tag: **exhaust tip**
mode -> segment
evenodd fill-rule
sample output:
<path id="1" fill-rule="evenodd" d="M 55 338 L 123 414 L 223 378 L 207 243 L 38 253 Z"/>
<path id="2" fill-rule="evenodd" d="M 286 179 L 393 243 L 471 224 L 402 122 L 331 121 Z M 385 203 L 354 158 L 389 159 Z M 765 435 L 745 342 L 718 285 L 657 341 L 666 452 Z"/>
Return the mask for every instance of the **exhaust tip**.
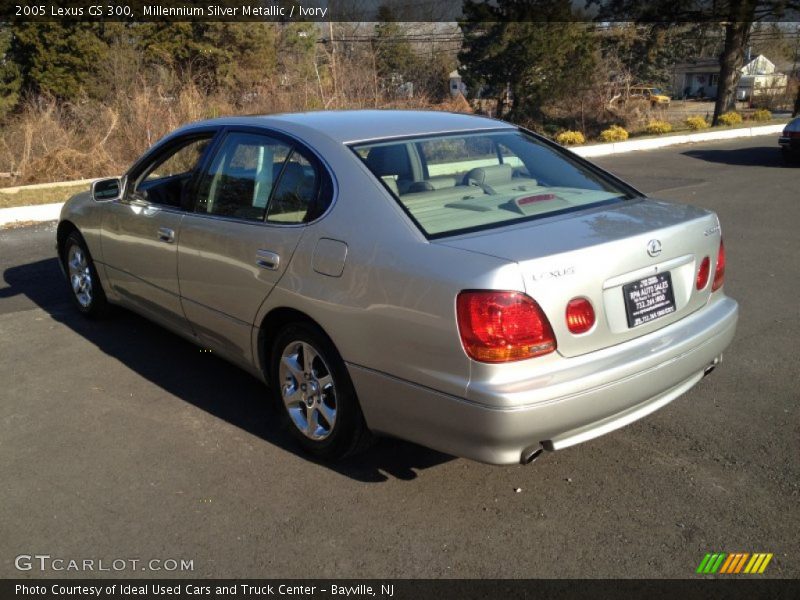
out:
<path id="1" fill-rule="evenodd" d="M 527 465 L 532 463 L 545 451 L 541 444 L 539 444 L 523 450 L 520 461 L 522 465 Z"/>
<path id="2" fill-rule="evenodd" d="M 715 369 L 720 363 L 722 359 L 722 355 L 713 359 L 705 368 L 703 373 L 703 377 L 705 377 L 715 370 Z"/>

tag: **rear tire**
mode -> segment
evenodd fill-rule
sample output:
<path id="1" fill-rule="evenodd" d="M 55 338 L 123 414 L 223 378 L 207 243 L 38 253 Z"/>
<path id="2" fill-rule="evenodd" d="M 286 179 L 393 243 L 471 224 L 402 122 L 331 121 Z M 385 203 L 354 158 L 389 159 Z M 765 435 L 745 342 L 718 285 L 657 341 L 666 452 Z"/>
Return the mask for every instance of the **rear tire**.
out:
<path id="1" fill-rule="evenodd" d="M 67 283 L 71 299 L 79 311 L 87 317 L 96 318 L 105 315 L 108 311 L 109 305 L 93 261 L 83 238 L 77 231 L 73 231 L 67 237 L 64 243 L 62 254 L 62 260 L 67 279 Z"/>
<path id="2" fill-rule="evenodd" d="M 334 461 L 359 452 L 369 446 L 372 439 L 359 405 L 355 390 L 344 363 L 333 344 L 320 328 L 310 323 L 298 322 L 289 324 L 278 332 L 272 346 L 269 377 L 271 393 L 282 416 L 283 425 L 306 452 L 320 459 Z"/>

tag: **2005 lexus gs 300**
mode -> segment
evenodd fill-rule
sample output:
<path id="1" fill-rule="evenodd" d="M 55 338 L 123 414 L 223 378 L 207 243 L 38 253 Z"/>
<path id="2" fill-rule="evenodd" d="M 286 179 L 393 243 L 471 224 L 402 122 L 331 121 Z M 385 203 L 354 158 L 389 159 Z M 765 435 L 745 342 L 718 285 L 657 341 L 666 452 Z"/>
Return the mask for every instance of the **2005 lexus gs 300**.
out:
<path id="1" fill-rule="evenodd" d="M 77 310 L 94 317 L 111 304 L 123 304 L 263 378 L 289 429 L 308 452 L 331 460 L 362 449 L 374 433 L 396 436 L 452 454 L 496 464 L 528 462 L 544 450 L 558 450 L 602 435 L 658 410 L 699 382 L 718 362 L 734 334 L 738 304 L 723 293 L 725 258 L 718 218 L 707 210 L 650 199 L 579 157 L 525 130 L 496 120 L 440 112 L 352 111 L 218 119 L 185 126 L 158 142 L 122 178 L 95 181 L 91 193 L 78 194 L 65 204 L 57 232 L 57 247 Z"/>

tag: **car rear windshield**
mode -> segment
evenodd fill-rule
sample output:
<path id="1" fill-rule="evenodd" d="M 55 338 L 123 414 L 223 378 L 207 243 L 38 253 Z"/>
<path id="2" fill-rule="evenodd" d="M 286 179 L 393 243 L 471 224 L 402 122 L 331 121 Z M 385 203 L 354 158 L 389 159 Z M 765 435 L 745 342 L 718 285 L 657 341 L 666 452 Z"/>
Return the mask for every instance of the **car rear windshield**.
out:
<path id="1" fill-rule="evenodd" d="M 352 148 L 376 177 L 381 180 L 427 237 L 434 238 L 501 226 L 514 222 L 538 218 L 632 198 L 634 193 L 580 162 L 559 149 L 516 129 L 427 136 L 417 138 L 354 144 Z"/>

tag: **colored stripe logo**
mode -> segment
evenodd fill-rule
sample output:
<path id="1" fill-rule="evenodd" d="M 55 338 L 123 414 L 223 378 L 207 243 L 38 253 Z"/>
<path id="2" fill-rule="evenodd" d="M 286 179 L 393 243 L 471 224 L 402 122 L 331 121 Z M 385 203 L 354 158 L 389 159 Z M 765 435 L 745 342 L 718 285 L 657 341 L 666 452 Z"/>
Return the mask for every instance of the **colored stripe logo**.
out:
<path id="1" fill-rule="evenodd" d="M 773 553 L 707 553 L 697 568 L 695 573 L 702 574 L 762 574 L 773 557 Z"/>

